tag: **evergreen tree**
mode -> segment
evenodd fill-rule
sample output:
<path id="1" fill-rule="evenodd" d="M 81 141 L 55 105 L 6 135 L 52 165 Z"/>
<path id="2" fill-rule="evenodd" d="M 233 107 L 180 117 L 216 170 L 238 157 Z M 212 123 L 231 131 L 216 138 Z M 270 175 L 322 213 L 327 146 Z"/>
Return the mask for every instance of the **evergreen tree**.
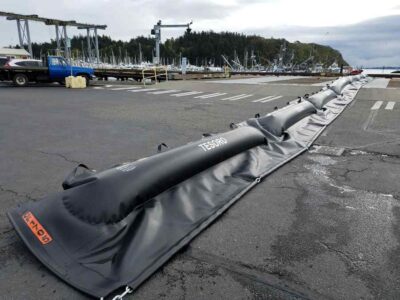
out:
<path id="1" fill-rule="evenodd" d="M 283 43 L 286 43 L 288 51 L 294 51 L 294 63 L 300 63 L 304 61 L 312 54 L 315 62 L 320 62 L 328 66 L 335 61 L 339 64 L 347 65 L 340 52 L 330 47 L 316 44 L 307 44 L 299 42 L 290 43 L 284 39 L 266 38 L 254 35 L 247 35 L 231 32 L 222 32 L 218 33 L 211 31 L 192 32 L 186 31 L 184 35 L 177 38 L 172 38 L 165 41 L 161 46 L 161 56 L 172 62 L 173 58 L 177 63 L 181 56 L 188 57 L 190 64 L 203 64 L 208 61 L 212 61 L 218 66 L 224 65 L 220 55 L 226 55 L 230 60 L 234 58 L 235 51 L 242 62 L 244 56 L 244 52 L 248 51 L 249 55 L 253 51 L 256 55 L 259 62 L 264 65 L 276 58 Z M 123 58 L 127 52 L 129 57 L 139 59 L 139 43 L 141 47 L 144 61 L 152 61 L 153 53 L 155 42 L 154 38 L 141 36 L 133 38 L 129 41 L 114 40 L 107 36 L 103 35 L 98 37 L 100 53 L 101 57 L 111 57 L 113 52 L 117 58 L 121 50 Z M 71 51 L 74 57 L 82 57 L 82 47 L 84 52 L 83 56 L 87 57 L 86 35 L 74 36 L 71 40 Z M 41 54 L 55 54 L 56 42 L 52 39 L 50 43 L 32 43 L 34 57 L 40 57 Z"/>

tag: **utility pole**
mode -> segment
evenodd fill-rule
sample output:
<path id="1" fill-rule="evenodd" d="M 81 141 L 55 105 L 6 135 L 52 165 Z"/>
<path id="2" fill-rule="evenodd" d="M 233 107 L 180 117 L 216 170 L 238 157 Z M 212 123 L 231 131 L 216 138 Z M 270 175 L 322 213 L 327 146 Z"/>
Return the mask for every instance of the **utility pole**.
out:
<path id="1" fill-rule="evenodd" d="M 160 63 L 160 53 L 161 33 L 161 28 L 187 28 L 188 32 L 190 32 L 190 26 L 193 22 L 191 21 L 190 23 L 186 24 L 181 24 L 163 25 L 161 24 L 161 20 L 159 20 L 156 25 L 155 24 L 152 30 L 151 29 L 151 34 L 155 36 L 155 56 L 153 59 L 153 63 L 158 64 Z"/>

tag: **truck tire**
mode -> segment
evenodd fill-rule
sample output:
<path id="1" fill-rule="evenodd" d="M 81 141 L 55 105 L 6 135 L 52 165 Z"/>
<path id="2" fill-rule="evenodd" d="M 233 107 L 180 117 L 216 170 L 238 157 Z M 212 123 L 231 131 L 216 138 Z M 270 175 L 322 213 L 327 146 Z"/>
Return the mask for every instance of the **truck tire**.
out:
<path id="1" fill-rule="evenodd" d="M 86 87 L 89 87 L 90 83 L 90 79 L 89 76 L 85 75 L 83 76 L 85 79 L 86 83 Z"/>
<path id="2" fill-rule="evenodd" d="M 13 80 L 14 84 L 20 87 L 27 86 L 29 82 L 29 81 L 28 77 L 24 74 L 23 73 L 19 73 L 15 75 L 14 74 Z"/>

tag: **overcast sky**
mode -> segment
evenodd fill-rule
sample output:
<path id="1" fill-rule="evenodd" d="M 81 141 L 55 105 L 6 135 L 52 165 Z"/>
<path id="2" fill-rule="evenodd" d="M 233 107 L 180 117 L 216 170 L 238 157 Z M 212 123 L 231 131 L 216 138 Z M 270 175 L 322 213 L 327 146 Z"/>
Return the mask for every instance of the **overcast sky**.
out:
<path id="1" fill-rule="evenodd" d="M 193 30 L 233 31 L 250 34 L 256 34 L 266 37 L 286 38 L 290 41 L 313 42 L 328 45 L 341 51 L 347 61 L 354 66 L 400 66 L 400 0 L 336 0 L 332 1 L 316 0 L 120 0 L 17 0 L 1 0 L 1 11 L 25 14 L 37 14 L 44 17 L 108 25 L 104 33 L 115 39 L 128 40 L 139 35 L 149 35 L 151 27 L 160 19 L 165 23 L 187 23 L 193 19 Z M 6 21 L 4 17 L 0 17 L 0 47 L 19 43 L 15 21 Z M 31 21 L 31 39 L 37 42 L 47 41 L 55 37 L 54 27 Z M 162 30 L 163 39 L 182 34 L 184 30 Z M 70 28 L 69 35 L 77 34 L 79 30 Z"/>

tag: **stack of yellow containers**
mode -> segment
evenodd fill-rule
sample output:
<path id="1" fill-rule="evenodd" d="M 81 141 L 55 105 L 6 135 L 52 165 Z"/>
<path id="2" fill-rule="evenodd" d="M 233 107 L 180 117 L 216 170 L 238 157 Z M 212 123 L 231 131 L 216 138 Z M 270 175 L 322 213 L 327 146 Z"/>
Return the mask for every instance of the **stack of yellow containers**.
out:
<path id="1" fill-rule="evenodd" d="M 77 77 L 71 76 L 67 76 L 65 80 L 66 86 L 68 88 L 86 88 L 86 80 L 84 77 L 80 76 L 75 76 Z"/>

